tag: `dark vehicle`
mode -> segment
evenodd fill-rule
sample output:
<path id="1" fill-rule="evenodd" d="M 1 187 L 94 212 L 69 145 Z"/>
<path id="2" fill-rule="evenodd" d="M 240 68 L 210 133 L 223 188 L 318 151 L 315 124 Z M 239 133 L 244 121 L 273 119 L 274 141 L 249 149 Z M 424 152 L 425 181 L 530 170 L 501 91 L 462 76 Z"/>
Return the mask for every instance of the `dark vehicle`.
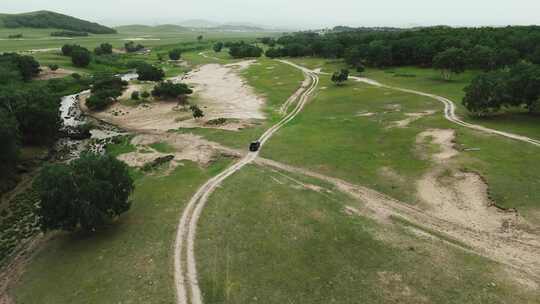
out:
<path id="1" fill-rule="evenodd" d="M 249 149 L 251 152 L 255 152 L 259 150 L 261 145 L 262 144 L 258 141 L 254 142 L 252 142 L 249 147 Z"/>

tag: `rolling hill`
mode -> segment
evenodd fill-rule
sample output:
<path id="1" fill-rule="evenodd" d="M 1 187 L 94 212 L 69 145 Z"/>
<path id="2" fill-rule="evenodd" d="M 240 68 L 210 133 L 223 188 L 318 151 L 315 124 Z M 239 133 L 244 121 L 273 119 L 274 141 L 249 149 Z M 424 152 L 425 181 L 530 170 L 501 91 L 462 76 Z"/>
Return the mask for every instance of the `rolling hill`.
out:
<path id="1" fill-rule="evenodd" d="M 23 27 L 32 28 L 52 28 L 68 30 L 72 31 L 85 32 L 96 34 L 112 34 L 116 33 L 116 30 L 96 23 L 87 21 L 70 16 L 49 11 L 37 11 L 35 12 L 17 14 L 0 14 L 0 27 L 13 28 L 19 28 Z"/>

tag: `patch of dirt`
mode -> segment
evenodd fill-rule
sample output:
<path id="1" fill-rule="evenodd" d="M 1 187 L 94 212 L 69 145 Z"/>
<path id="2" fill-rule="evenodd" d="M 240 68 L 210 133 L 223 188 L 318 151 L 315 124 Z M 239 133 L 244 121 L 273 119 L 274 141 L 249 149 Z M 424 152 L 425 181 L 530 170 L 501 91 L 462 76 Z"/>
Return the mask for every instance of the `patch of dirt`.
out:
<path id="1" fill-rule="evenodd" d="M 390 180 L 401 184 L 406 182 L 406 179 L 393 169 L 394 168 L 388 167 L 382 167 L 378 170 L 378 174 L 383 177 Z"/>
<path id="2" fill-rule="evenodd" d="M 393 122 L 393 124 L 389 127 L 391 128 L 395 127 L 400 128 L 404 128 L 408 126 L 409 124 L 426 116 L 432 115 L 436 113 L 436 111 L 429 110 L 427 111 L 416 113 L 405 113 L 405 116 L 407 116 L 407 118 L 402 120 Z"/>
<path id="3" fill-rule="evenodd" d="M 77 72 L 74 72 L 76 71 L 60 68 L 55 71 L 53 71 L 48 67 L 41 67 L 41 71 L 38 76 L 33 79 L 40 80 L 46 80 L 58 78 L 63 78 L 70 75 Z"/>
<path id="4" fill-rule="evenodd" d="M 182 77 L 181 80 L 195 86 L 194 91 L 200 99 L 199 105 L 203 110 L 208 119 L 224 118 L 241 119 L 264 119 L 265 117 L 262 110 L 266 99 L 256 95 L 254 91 L 240 76 L 237 71 L 245 69 L 254 62 L 252 61 L 242 61 L 240 62 L 228 65 L 210 64 L 204 65 Z"/>
<path id="5" fill-rule="evenodd" d="M 156 159 L 168 155 L 173 155 L 174 159 L 170 164 L 172 168 L 178 166 L 182 160 L 187 160 L 195 162 L 203 166 L 207 166 L 215 160 L 219 155 L 236 156 L 236 152 L 227 150 L 227 149 L 215 143 L 204 140 L 202 137 L 191 134 L 185 134 L 166 133 L 162 134 L 143 134 L 135 136 L 130 143 L 137 147 L 137 151 L 119 155 L 118 159 L 126 162 L 129 166 L 136 167 L 142 167 L 146 164 L 150 163 Z M 148 146 L 156 143 L 166 143 L 176 151 L 169 153 L 161 153 Z"/>
<path id="6" fill-rule="evenodd" d="M 498 231 L 504 232 L 514 226 L 515 214 L 511 212 L 504 212 L 494 207 L 488 196 L 487 186 L 480 176 L 474 173 L 457 172 L 453 169 L 452 160 L 459 152 L 452 147 L 455 134 L 454 130 L 429 130 L 418 135 L 417 142 L 422 143 L 428 137 L 432 139 L 432 143 L 436 144 L 442 148 L 440 152 L 433 154 L 432 159 L 437 165 L 423 176 L 417 185 L 418 196 L 427 208 L 427 212 L 441 218 L 476 230 L 493 232 Z"/>
<path id="7" fill-rule="evenodd" d="M 405 300 L 406 303 L 409 303 L 410 301 L 414 301 L 414 303 L 429 303 L 429 299 L 424 296 L 420 295 L 404 283 L 401 274 L 386 271 L 382 271 L 377 273 L 379 281 L 381 285 L 381 289 L 384 296 L 390 303 L 401 303 Z"/>
<path id="8" fill-rule="evenodd" d="M 362 111 L 364 112 L 359 112 L 354 116 L 359 117 L 371 117 L 376 115 L 376 113 L 368 112 Z"/>

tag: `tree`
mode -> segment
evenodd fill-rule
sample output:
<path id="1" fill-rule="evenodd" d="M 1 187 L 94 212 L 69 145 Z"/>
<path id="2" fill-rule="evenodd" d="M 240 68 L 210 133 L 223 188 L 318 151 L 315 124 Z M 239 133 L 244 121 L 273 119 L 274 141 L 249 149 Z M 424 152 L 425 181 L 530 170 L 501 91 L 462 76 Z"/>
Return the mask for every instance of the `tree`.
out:
<path id="1" fill-rule="evenodd" d="M 174 49 L 169 52 L 169 57 L 171 60 L 175 60 L 175 61 L 180 59 L 181 58 L 182 50 L 180 49 Z"/>
<path id="2" fill-rule="evenodd" d="M 433 60 L 433 64 L 434 68 L 441 70 L 442 77 L 446 80 L 450 80 L 453 73 L 457 74 L 461 73 L 465 71 L 466 61 L 466 56 L 465 52 L 461 49 L 457 48 L 450 48 L 440 53 L 435 56 Z"/>
<path id="3" fill-rule="evenodd" d="M 359 73 L 363 73 L 365 71 L 365 67 L 360 63 L 356 65 L 356 71 Z"/>
<path id="4" fill-rule="evenodd" d="M 0 177 L 1 177 L 9 173 L 14 169 L 16 162 L 18 158 L 19 150 L 19 143 L 20 135 L 19 130 L 18 123 L 14 115 L 5 110 L 0 108 Z"/>
<path id="5" fill-rule="evenodd" d="M 540 110 L 540 66 L 526 63 L 520 63 L 515 65 L 509 70 L 509 74 L 506 80 L 506 85 L 508 90 L 508 94 L 511 98 L 511 106 L 519 106 L 524 105 L 531 112 L 536 112 Z"/>
<path id="6" fill-rule="evenodd" d="M 260 48 L 252 45 L 244 44 L 238 44 L 240 45 L 235 45 L 231 47 L 230 46 L 229 53 L 233 58 L 240 59 L 238 58 L 254 57 L 256 58 L 261 56 L 263 52 L 264 51 Z"/>
<path id="7" fill-rule="evenodd" d="M 501 68 L 506 68 L 511 66 L 515 64 L 520 60 L 520 56 L 519 52 L 514 49 L 510 48 L 505 48 L 498 50 L 495 54 L 495 59 L 494 57 L 496 67 Z"/>
<path id="8" fill-rule="evenodd" d="M 114 102 L 115 102 L 118 97 L 122 95 L 122 93 L 125 89 L 128 84 L 127 82 L 122 80 L 120 77 L 109 74 L 104 74 L 98 76 L 94 81 L 91 91 L 92 95 L 86 100 L 86 106 L 90 109 L 95 111 L 99 111 L 105 109 Z"/>
<path id="9" fill-rule="evenodd" d="M 480 45 L 476 45 L 473 49 L 470 50 L 468 58 L 469 63 L 472 67 L 480 69 L 486 71 L 488 71 L 494 68 L 496 64 L 495 59 L 495 53 L 493 49 L 489 47 Z"/>
<path id="10" fill-rule="evenodd" d="M 149 92 L 145 91 L 143 91 L 141 95 L 142 98 L 145 99 L 149 98 L 151 96 Z"/>
<path id="11" fill-rule="evenodd" d="M 223 42 L 218 42 L 214 44 L 213 48 L 214 52 L 218 53 L 222 51 L 224 45 Z"/>
<path id="12" fill-rule="evenodd" d="M 74 49 L 71 55 L 72 61 L 72 62 L 75 66 L 80 67 L 87 67 L 89 64 L 91 60 L 91 55 L 89 51 L 85 49 Z"/>
<path id="13" fill-rule="evenodd" d="M 131 99 L 134 100 L 140 100 L 140 95 L 138 91 L 133 91 L 131 95 Z"/>
<path id="14" fill-rule="evenodd" d="M 137 68 L 138 78 L 138 80 L 145 81 L 161 81 L 165 76 L 165 75 L 164 71 L 160 68 L 155 67 L 152 65 L 145 63 L 140 63 Z"/>
<path id="15" fill-rule="evenodd" d="M 102 156 L 90 153 L 83 153 L 80 158 L 68 164 L 58 164 L 46 166 L 37 177 L 33 185 L 40 198 L 40 204 L 37 212 L 39 216 L 39 223 L 43 231 L 59 229 L 69 231 L 81 230 L 88 232 L 95 231 L 130 209 L 131 203 L 128 199 L 134 188 L 133 181 L 129 174 L 127 165 L 111 156 L 107 155 Z"/>
<path id="16" fill-rule="evenodd" d="M 203 40 L 203 36 L 201 35 L 200 34 L 197 38 L 197 40 L 199 43 Z"/>
<path id="17" fill-rule="evenodd" d="M 344 82 L 348 80 L 349 75 L 349 71 L 345 69 L 342 69 L 342 70 L 333 74 L 331 79 L 337 86 L 341 86 Z"/>
<path id="18" fill-rule="evenodd" d="M 60 67 L 56 64 L 51 64 L 48 66 L 51 71 L 53 71 L 53 72 L 58 70 L 59 68 Z"/>
<path id="19" fill-rule="evenodd" d="M 484 116 L 499 111 L 500 109 L 508 100 L 505 84 L 506 83 L 505 79 L 506 77 L 504 72 L 493 71 L 488 73 L 481 74 L 473 79 L 470 85 L 465 88 L 464 90 L 466 94 L 462 103 L 473 115 L 480 116 Z"/>
<path id="20" fill-rule="evenodd" d="M 175 83 L 168 81 L 166 82 L 162 82 L 155 86 L 152 92 L 152 95 L 159 98 L 168 99 L 172 99 L 177 98 L 180 96 L 192 94 L 193 92 L 186 84 L 182 83 Z"/>
<path id="21" fill-rule="evenodd" d="M 193 105 L 189 107 L 192 112 L 193 117 L 196 119 L 204 117 L 204 113 L 197 105 Z"/>
<path id="22" fill-rule="evenodd" d="M 124 49 L 125 47 L 126 52 L 130 53 L 137 52 L 144 49 L 145 48 L 144 46 L 140 44 L 136 44 L 132 41 L 131 41 L 124 44 Z"/>
<path id="23" fill-rule="evenodd" d="M 111 44 L 107 43 L 102 43 L 101 45 L 95 48 L 94 53 L 99 56 L 99 55 L 103 55 L 112 54 L 113 52 L 113 47 Z"/>

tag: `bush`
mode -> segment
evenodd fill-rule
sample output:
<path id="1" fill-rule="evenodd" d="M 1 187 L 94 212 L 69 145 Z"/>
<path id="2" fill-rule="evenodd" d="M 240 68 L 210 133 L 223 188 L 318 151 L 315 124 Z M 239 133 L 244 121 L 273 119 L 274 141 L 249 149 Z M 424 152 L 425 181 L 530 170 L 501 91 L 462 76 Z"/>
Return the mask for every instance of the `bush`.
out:
<path id="1" fill-rule="evenodd" d="M 23 34 L 11 34 L 13 35 L 9 35 L 8 38 L 10 39 L 14 39 L 23 38 Z"/>
<path id="2" fill-rule="evenodd" d="M 111 44 L 107 43 L 102 43 L 101 45 L 95 48 L 94 53 L 99 56 L 100 55 L 105 55 L 112 54 L 113 52 L 113 48 Z"/>
<path id="3" fill-rule="evenodd" d="M 55 71 L 59 69 L 59 66 L 56 64 L 51 64 L 48 66 L 51 71 Z"/>
<path id="4" fill-rule="evenodd" d="M 138 91 L 134 91 L 133 93 L 132 91 L 131 98 L 133 100 L 140 100 L 140 95 Z"/>
<path id="5" fill-rule="evenodd" d="M 78 49 L 79 50 L 74 50 L 71 56 L 72 62 L 75 66 L 80 67 L 87 67 L 89 64 L 91 60 L 91 55 L 89 51 L 88 50 Z"/>
<path id="6" fill-rule="evenodd" d="M 239 58 L 254 57 L 260 57 L 264 51 L 260 48 L 252 45 L 244 44 L 238 44 L 240 45 L 235 45 L 230 48 L 229 54 L 234 58 Z"/>
<path id="7" fill-rule="evenodd" d="M 146 63 L 140 63 L 137 67 L 138 79 L 142 81 L 161 81 L 165 76 L 165 75 L 164 71 L 160 68 L 158 68 Z"/>
<path id="8" fill-rule="evenodd" d="M 192 94 L 193 92 L 186 84 L 180 83 L 162 82 L 155 86 L 152 92 L 153 96 L 166 99 L 175 98 L 179 97 L 179 96 Z"/>
<path id="9" fill-rule="evenodd" d="M 132 40 L 124 45 L 126 52 L 130 53 L 137 52 L 144 49 L 145 48 L 144 46 L 140 44 L 135 44 Z"/>
<path id="10" fill-rule="evenodd" d="M 143 93 L 142 91 L 141 97 L 144 99 L 146 99 L 150 97 L 151 96 L 149 92 L 145 91 Z"/>
<path id="11" fill-rule="evenodd" d="M 174 49 L 169 52 L 169 58 L 172 60 L 179 60 L 181 57 L 182 50 L 180 49 Z"/>
<path id="12" fill-rule="evenodd" d="M 218 42 L 214 44 L 213 49 L 216 53 L 222 52 L 220 51 L 222 50 L 224 45 L 223 42 Z"/>
<path id="13" fill-rule="evenodd" d="M 59 164 L 46 166 L 41 172 L 34 182 L 34 188 L 38 194 L 41 202 L 37 212 L 40 216 L 39 221 L 40 226 L 43 231 L 59 229 L 69 231 L 74 231 L 80 229 L 87 232 L 95 231 L 130 209 L 131 203 L 128 199 L 134 188 L 133 181 L 129 174 L 127 165 L 111 156 L 83 153 L 80 158 L 68 164 Z"/>

